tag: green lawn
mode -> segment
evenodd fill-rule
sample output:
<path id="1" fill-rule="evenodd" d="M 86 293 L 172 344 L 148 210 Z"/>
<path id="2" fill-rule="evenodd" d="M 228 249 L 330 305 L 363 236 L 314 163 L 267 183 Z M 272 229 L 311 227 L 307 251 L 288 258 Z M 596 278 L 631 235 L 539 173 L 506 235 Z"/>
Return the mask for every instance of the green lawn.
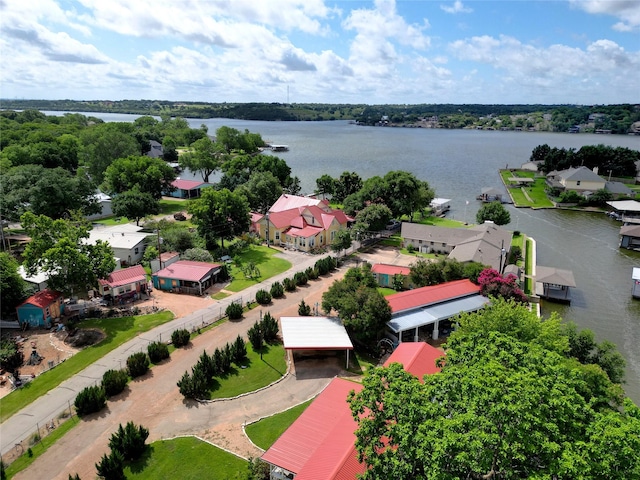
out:
<path id="1" fill-rule="evenodd" d="M 80 423 L 80 419 L 74 416 L 66 420 L 62 423 L 54 430 L 42 438 L 41 442 L 35 443 L 31 448 L 32 452 L 32 456 L 29 456 L 27 451 L 13 462 L 9 466 L 6 470 L 7 478 L 11 478 L 21 471 L 28 467 L 41 455 L 47 451 L 47 449 L 74 427 Z"/>
<path id="2" fill-rule="evenodd" d="M 521 170 L 522 171 L 501 170 L 500 174 L 511 195 L 515 206 L 537 208 L 550 208 L 554 207 L 553 202 L 547 197 L 546 190 L 546 180 L 542 177 L 536 177 L 536 172 L 527 171 Z M 534 178 L 535 180 L 532 185 L 521 187 L 519 186 L 511 188 L 509 180 L 511 177 Z M 529 198 L 523 193 L 523 187 L 526 192 Z"/>
<path id="3" fill-rule="evenodd" d="M 178 478 L 182 480 L 198 480 L 205 478 L 220 480 L 246 479 L 248 471 L 248 462 L 234 455 L 200 440 L 194 437 L 184 437 L 170 440 L 162 440 L 151 443 L 142 458 L 125 468 L 124 472 L 127 479 L 148 480 Z"/>
<path id="4" fill-rule="evenodd" d="M 392 295 L 393 294 L 398 293 L 397 291 L 391 288 L 385 287 L 378 287 L 377 290 L 384 296 Z"/>
<path id="5" fill-rule="evenodd" d="M 99 328 L 106 332 L 106 338 L 98 344 L 85 348 L 54 368 L 40 375 L 23 387 L 0 399 L 0 421 L 3 422 L 21 409 L 99 359 L 109 352 L 138 335 L 173 319 L 173 314 L 169 311 L 163 311 L 155 314 L 130 317 L 99 319 L 92 319 L 81 322 L 80 327 L 85 328 Z"/>
<path id="6" fill-rule="evenodd" d="M 310 404 L 314 400 L 310 400 L 299 405 L 293 407 L 287 410 L 249 425 L 244 430 L 253 443 L 264 450 L 267 450 L 302 413 Z"/>
<path id="7" fill-rule="evenodd" d="M 282 345 L 267 345 L 263 347 L 262 360 L 259 353 L 254 352 L 250 344 L 247 344 L 247 359 L 239 365 L 232 365 L 230 372 L 222 377 L 216 377 L 209 398 L 213 399 L 234 397 L 241 394 L 251 392 L 268 385 L 282 377 L 286 372 L 286 364 L 285 351 Z"/>
<path id="8" fill-rule="evenodd" d="M 529 277 L 532 273 L 533 267 L 533 243 L 532 239 L 527 239 L 526 244 L 525 267 L 525 275 L 528 275 L 525 278 L 525 294 L 533 294 L 535 289 L 533 283 L 532 279 Z"/>
<path id="9" fill-rule="evenodd" d="M 251 245 L 238 256 L 243 264 L 251 262 L 257 265 L 260 272 L 260 277 L 255 279 L 247 279 L 239 267 L 233 262 L 230 273 L 234 280 L 224 289 L 234 292 L 238 292 L 250 286 L 257 284 L 264 280 L 286 271 L 291 267 L 291 263 L 281 258 L 276 258 L 275 255 L 280 252 L 276 249 L 263 246 Z"/>

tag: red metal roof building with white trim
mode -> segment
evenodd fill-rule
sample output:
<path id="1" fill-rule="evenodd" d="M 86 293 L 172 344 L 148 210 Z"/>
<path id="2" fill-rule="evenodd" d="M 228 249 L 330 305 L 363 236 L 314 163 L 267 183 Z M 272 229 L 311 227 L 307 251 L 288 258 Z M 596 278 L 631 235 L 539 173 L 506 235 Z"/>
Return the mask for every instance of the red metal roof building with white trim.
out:
<path id="1" fill-rule="evenodd" d="M 353 418 L 347 399 L 349 392 L 353 390 L 357 392 L 362 390 L 362 385 L 340 378 L 334 378 L 299 417 L 262 456 L 262 460 L 270 464 L 271 480 L 289 479 L 302 480 L 354 480 L 357 475 L 364 472 L 365 466 L 358 462 L 355 446 L 357 424 Z M 438 373 L 439 369 L 435 364 L 435 360 L 443 356 L 443 352 L 425 343 L 406 343 L 400 345 L 387 360 L 385 367 L 395 362 L 402 363 L 407 371 L 421 379 L 426 374 Z"/>

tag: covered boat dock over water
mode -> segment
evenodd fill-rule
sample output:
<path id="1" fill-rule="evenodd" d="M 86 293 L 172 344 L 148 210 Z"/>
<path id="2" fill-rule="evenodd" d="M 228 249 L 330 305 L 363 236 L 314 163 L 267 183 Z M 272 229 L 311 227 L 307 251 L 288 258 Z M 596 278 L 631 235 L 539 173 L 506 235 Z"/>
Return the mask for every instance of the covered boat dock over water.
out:
<path id="1" fill-rule="evenodd" d="M 568 270 L 564 270 L 553 267 L 537 266 L 536 281 L 536 295 L 542 298 L 564 302 L 570 302 L 571 298 L 570 287 L 576 287 L 575 279 L 572 272 Z"/>

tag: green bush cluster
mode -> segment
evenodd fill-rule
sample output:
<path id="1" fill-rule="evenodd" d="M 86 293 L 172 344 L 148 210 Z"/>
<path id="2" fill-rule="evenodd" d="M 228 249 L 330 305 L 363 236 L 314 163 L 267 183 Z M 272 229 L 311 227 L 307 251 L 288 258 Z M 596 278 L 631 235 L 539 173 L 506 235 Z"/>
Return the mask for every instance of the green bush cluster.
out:
<path id="1" fill-rule="evenodd" d="M 103 374 L 102 385 L 107 397 L 110 397 L 118 394 L 122 392 L 126 386 L 129 378 L 127 371 L 123 369 L 117 370 L 111 370 L 107 371 Z"/>
<path id="2" fill-rule="evenodd" d="M 134 378 L 144 375 L 149 370 L 150 362 L 149 356 L 144 352 L 138 352 L 129 356 L 127 360 L 127 370 L 130 376 Z"/>
<path id="3" fill-rule="evenodd" d="M 95 464 L 96 469 L 99 477 L 106 480 L 122 480 L 126 479 L 124 472 L 125 462 L 133 462 L 141 457 L 147 448 L 146 441 L 149 435 L 149 430 L 141 426 L 137 426 L 132 422 L 128 422 L 125 428 L 120 424 L 118 429 L 110 438 L 109 443 L 110 451 L 109 455 L 104 454 L 99 462 Z"/>
<path id="4" fill-rule="evenodd" d="M 285 291 L 290 292 L 291 292 L 295 291 L 297 287 L 296 284 L 295 280 L 291 278 L 286 278 L 284 279 L 283 280 L 283 284 Z"/>
<path id="5" fill-rule="evenodd" d="M 239 334 L 234 343 L 227 343 L 223 349 L 216 348 L 212 355 L 208 355 L 204 350 L 198 361 L 194 366 L 193 365 L 191 375 L 187 370 L 177 384 L 180 392 L 184 397 L 196 399 L 203 398 L 209 390 L 213 377 L 226 374 L 230 369 L 232 363 L 238 363 L 246 358 L 247 352 L 245 341 Z"/>
<path id="6" fill-rule="evenodd" d="M 178 329 L 172 332 L 171 338 L 172 344 L 177 348 L 184 346 L 188 344 L 190 340 L 190 334 L 188 330 L 184 329 Z"/>
<path id="7" fill-rule="evenodd" d="M 231 320 L 237 320 L 241 318 L 243 313 L 243 308 L 241 304 L 240 303 L 236 303 L 234 302 L 227 306 L 226 310 L 225 311 L 226 316 Z"/>
<path id="8" fill-rule="evenodd" d="M 81 417 L 102 410 L 106 405 L 106 392 L 102 386 L 91 386 L 85 388 L 78 393 L 74 402 L 77 414 Z"/>
<path id="9" fill-rule="evenodd" d="M 325 275 L 332 271 L 336 269 L 336 261 L 334 257 L 328 256 L 316 261 L 314 266 L 317 271 L 319 275 Z"/>
<path id="10" fill-rule="evenodd" d="M 300 271 L 295 273 L 293 278 L 296 284 L 296 286 L 303 286 L 307 284 L 308 282 L 308 278 L 305 272 Z"/>
<path id="11" fill-rule="evenodd" d="M 168 347 L 165 343 L 157 341 L 152 343 L 147 346 L 147 351 L 149 358 L 152 363 L 156 364 L 165 359 L 169 358 L 170 355 Z"/>
<path id="12" fill-rule="evenodd" d="M 317 268 L 313 267 L 308 267 L 305 271 L 306 277 L 310 280 L 315 280 L 319 277 L 319 273 Z"/>
<path id="13" fill-rule="evenodd" d="M 266 305 L 270 303 L 272 299 L 272 297 L 271 293 L 263 289 L 261 289 L 256 292 L 256 302 L 260 304 L 261 305 Z"/>
<path id="14" fill-rule="evenodd" d="M 300 303 L 298 307 L 298 314 L 301 316 L 310 316 L 311 314 L 311 306 L 307 305 L 303 298 Z"/>
<path id="15" fill-rule="evenodd" d="M 273 298 L 279 298 L 283 297 L 284 293 L 284 289 L 283 284 L 277 281 L 272 284 L 270 291 L 270 293 Z"/>

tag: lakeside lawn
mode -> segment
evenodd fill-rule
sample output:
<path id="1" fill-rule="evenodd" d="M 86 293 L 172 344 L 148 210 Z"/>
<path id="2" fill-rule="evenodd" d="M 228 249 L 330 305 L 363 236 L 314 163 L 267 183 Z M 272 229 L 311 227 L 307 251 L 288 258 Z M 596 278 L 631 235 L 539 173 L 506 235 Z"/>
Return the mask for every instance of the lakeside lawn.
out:
<path id="1" fill-rule="evenodd" d="M 160 213 L 155 217 L 163 217 L 168 215 L 172 215 L 177 212 L 186 211 L 189 203 L 189 201 L 176 199 L 175 200 L 162 198 L 160 201 Z M 93 223 L 109 226 L 126 224 L 132 222 L 132 221 L 124 217 L 119 217 L 113 216 L 106 218 L 93 221 Z M 192 226 L 190 222 L 186 221 L 187 222 L 179 222 L 180 225 L 188 226 Z M 143 223 L 142 219 L 139 223 Z"/>
<path id="2" fill-rule="evenodd" d="M 247 342 L 247 358 L 236 365 L 232 365 L 231 369 L 223 376 L 215 377 L 209 395 L 209 399 L 230 398 L 262 388 L 274 382 L 286 374 L 287 368 L 285 352 L 283 345 L 264 345 L 262 349 L 262 355 L 252 349 L 251 344 Z"/>
<path id="3" fill-rule="evenodd" d="M 545 208 L 553 208 L 554 204 L 548 197 L 546 193 L 546 180 L 542 177 L 537 176 L 536 172 L 521 170 L 517 171 L 505 170 L 501 170 L 500 173 L 502 180 L 509 192 L 516 207 Z M 533 184 L 525 186 L 518 186 L 510 187 L 511 183 L 508 179 L 513 177 L 534 178 Z"/>
<path id="4" fill-rule="evenodd" d="M 534 285 L 531 277 L 533 268 L 533 240 L 529 238 L 526 239 L 525 262 L 525 286 L 524 293 L 530 295 L 535 293 L 535 285 Z"/>
<path id="5" fill-rule="evenodd" d="M 262 281 L 284 272 L 291 268 L 291 263 L 281 258 L 274 256 L 279 253 L 278 249 L 260 245 L 251 245 L 237 256 L 243 265 L 253 262 L 258 268 L 260 272 L 260 277 L 247 279 L 239 266 L 234 261 L 231 265 L 230 274 L 234 280 L 224 289 L 233 292 L 238 292 Z"/>
<path id="6" fill-rule="evenodd" d="M 247 478 L 249 463 L 245 460 L 208 443 L 193 437 L 182 437 L 169 440 L 162 440 L 151 443 L 141 458 L 125 467 L 124 471 L 126 479 L 141 480 L 150 480 L 176 478 L 183 480 L 200 480 L 204 477 L 219 480 L 230 480 Z M 206 476 L 202 472 L 207 472 Z"/>
<path id="7" fill-rule="evenodd" d="M 306 409 L 311 403 L 313 399 L 307 401 L 282 412 L 260 420 L 245 427 L 245 431 L 247 435 L 255 445 L 264 450 L 268 449 Z"/>
<path id="8" fill-rule="evenodd" d="M 163 311 L 154 314 L 119 318 L 91 319 L 80 322 L 80 328 L 98 328 L 105 332 L 106 336 L 100 343 L 87 347 L 52 369 L 38 376 L 32 381 L 27 383 L 21 388 L 0 399 L 0 422 L 3 422 L 21 409 L 99 359 L 108 353 L 141 333 L 148 331 L 173 319 L 173 314 L 169 311 Z"/>

